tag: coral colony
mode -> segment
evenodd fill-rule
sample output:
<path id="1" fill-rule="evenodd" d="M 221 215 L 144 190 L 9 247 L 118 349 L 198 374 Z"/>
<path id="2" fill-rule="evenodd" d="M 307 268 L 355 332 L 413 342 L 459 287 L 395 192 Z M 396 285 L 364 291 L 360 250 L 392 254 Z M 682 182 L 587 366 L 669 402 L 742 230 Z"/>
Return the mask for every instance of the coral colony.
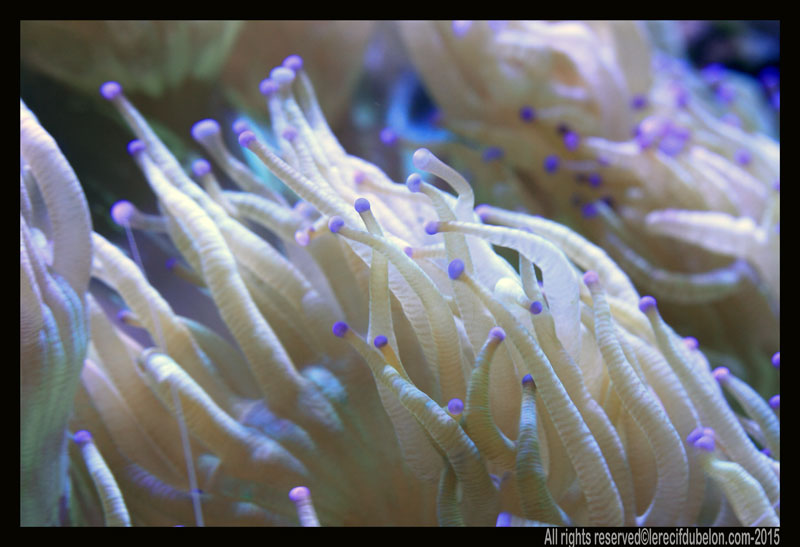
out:
<path id="1" fill-rule="evenodd" d="M 110 213 L 132 241 L 146 234 L 172 241 L 171 269 L 203 300 L 212 301 L 225 327 L 215 329 L 194 318 L 178 316 L 140 268 L 135 244 L 126 253 L 92 230 L 80 183 L 56 144 L 21 101 L 20 267 L 21 431 L 21 524 L 190 525 L 719 525 L 780 525 L 780 427 L 778 394 L 767 401 L 730 368 L 713 368 L 694 338 L 681 338 L 662 318 L 656 298 L 640 294 L 629 267 L 637 257 L 619 261 L 581 234 L 555 221 L 488 205 L 477 206 L 471 183 L 425 147 L 412 154 L 415 171 L 400 185 L 373 164 L 347 153 L 328 127 L 300 57 L 290 56 L 260 84 L 271 116 L 272 145 L 243 123 L 235 124 L 239 144 L 293 191 L 292 199 L 264 184 L 224 143 L 219 123 L 202 119 L 191 134 L 208 156 L 184 169 L 113 81 L 99 90 L 136 134 L 127 149 L 158 199 L 158 214 L 146 214 L 123 200 Z M 739 189 L 760 197 L 754 213 L 777 218 L 777 194 L 698 144 L 696 168 L 741 185 L 729 193 L 726 213 L 670 209 L 645 215 L 654 230 L 714 248 L 751 262 L 768 285 L 774 280 L 769 222 L 737 217 Z M 608 155 L 611 169 L 627 174 L 639 160 L 630 145 L 592 144 L 589 129 L 570 123 L 560 153 L 538 158 L 544 173 L 559 173 L 580 161 L 569 156 L 590 145 Z M 642 122 L 639 139 L 680 140 L 681 117 L 665 130 L 660 118 Z M 125 307 L 105 311 L 89 286 L 90 277 L 117 294 Z M 522 103 L 512 110 L 519 123 L 533 123 L 557 113 Z M 760 147 L 749 148 L 748 165 L 768 169 Z M 602 186 L 611 178 L 599 170 L 587 172 L 587 183 Z M 689 190 L 693 198 L 722 196 L 710 185 Z M 488 154 L 491 161 L 518 154 L 505 146 Z M 654 159 L 666 169 L 682 158 L 667 153 Z M 467 40 L 475 29 L 456 24 L 451 31 Z M 223 189 L 217 175 L 225 174 L 239 190 Z M 149 334 L 146 344 L 128 334 L 133 327 Z M 647 108 L 650 96 L 633 101 L 636 109 Z M 637 273 L 654 272 L 656 267 L 632 266 Z M 647 177 L 629 180 L 629 190 Z M 674 283 L 661 277 L 651 285 Z"/>
<path id="2" fill-rule="evenodd" d="M 537 199 L 524 203 L 529 210 L 566 223 L 604 248 L 642 290 L 659 298 L 663 313 L 702 340 L 705 350 L 737 356 L 739 370 L 761 368 L 778 346 L 780 287 L 779 214 L 779 144 L 768 136 L 776 133 L 767 104 L 752 88 L 753 83 L 715 64 L 698 73 L 684 61 L 653 47 L 642 23 L 630 21 L 546 22 L 526 21 L 454 23 L 413 21 L 399 23 L 404 43 L 425 86 L 441 110 L 440 124 L 484 151 L 484 166 L 473 166 L 477 185 L 481 179 L 493 180 L 488 200 L 514 211 L 520 204 L 519 194 L 533 194 Z M 756 377 L 759 387 L 770 389 L 769 379 Z M 490 161 L 502 154 L 503 162 Z"/>

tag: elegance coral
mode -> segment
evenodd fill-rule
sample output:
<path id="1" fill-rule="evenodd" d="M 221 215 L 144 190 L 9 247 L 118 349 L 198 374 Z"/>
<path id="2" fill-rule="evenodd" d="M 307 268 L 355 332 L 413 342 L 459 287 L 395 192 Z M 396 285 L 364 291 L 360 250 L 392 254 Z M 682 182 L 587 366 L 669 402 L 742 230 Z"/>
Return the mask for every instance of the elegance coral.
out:
<path id="1" fill-rule="evenodd" d="M 516 518 L 552 524 L 778 524 L 779 454 L 774 421 L 763 418 L 764 403 L 743 404 L 744 418 L 727 403 L 703 354 L 663 323 L 652 297 L 641 298 L 630 279 L 604 251 L 568 228 L 543 218 L 475 205 L 471 184 L 427 149 L 418 150 L 406 186 L 393 183 L 379 168 L 345 151 L 327 126 L 300 58 L 293 55 L 262 83 L 278 153 L 239 123 L 239 142 L 300 198 L 294 203 L 262 182 L 224 147 L 219 123 L 199 121 L 191 132 L 215 163 L 195 161 L 192 180 L 113 81 L 100 88 L 137 135 L 128 148 L 158 198 L 159 214 L 146 216 L 124 201 L 111 214 L 128 231 L 169 237 L 179 258 L 172 267 L 195 287 L 196 301 L 211 300 L 226 328 L 216 332 L 198 320 L 177 315 L 134 260 L 95 232 L 91 236 L 92 259 L 86 254 L 88 233 L 71 259 L 84 268 L 74 288 L 90 318 L 90 340 L 70 426 L 88 467 L 73 459 L 70 513 L 74 523 L 98 523 L 97 506 L 110 524 L 492 525 Z M 89 264 L 92 276 L 119 294 L 129 309 L 110 317 L 85 289 Z M 65 234 L 57 225 L 62 204 L 47 203 L 53 229 L 37 241 L 53 240 L 52 270 L 60 272 Z M 21 371 L 42 376 L 26 345 L 28 327 L 21 329 Z M 21 196 L 36 184 L 48 196 L 45 176 L 22 177 Z M 126 334 L 123 326 L 144 328 L 152 342 L 143 344 Z M 510 248 L 519 259 L 517 269 L 496 253 L 493 246 Z M 215 176 L 222 172 L 243 191 L 223 190 Z M 424 180 L 430 174 L 449 184 L 455 196 Z M 97 499 L 85 489 L 87 468 L 100 495 Z M 23 434 L 31 430 L 28 413 L 23 412 Z M 21 218 L 29 223 L 32 207 L 24 205 Z M 34 497 L 23 487 L 21 506 Z M 31 306 L 23 299 L 21 319 Z"/>
<path id="2" fill-rule="evenodd" d="M 573 227 L 605 249 L 642 289 L 657 296 L 671 321 L 764 390 L 776 388 L 763 366 L 779 345 L 780 255 L 779 149 L 770 113 L 753 82 L 715 64 L 699 73 L 685 62 L 656 48 L 645 24 L 632 21 L 566 21 L 444 22 L 410 21 L 399 23 L 403 39 L 424 86 L 442 113 L 436 122 L 457 136 L 432 141 L 456 159 L 470 155 L 466 148 L 482 149 L 484 166 L 472 161 L 471 167 L 493 182 L 488 192 L 504 191 L 506 207 L 547 215 Z"/>

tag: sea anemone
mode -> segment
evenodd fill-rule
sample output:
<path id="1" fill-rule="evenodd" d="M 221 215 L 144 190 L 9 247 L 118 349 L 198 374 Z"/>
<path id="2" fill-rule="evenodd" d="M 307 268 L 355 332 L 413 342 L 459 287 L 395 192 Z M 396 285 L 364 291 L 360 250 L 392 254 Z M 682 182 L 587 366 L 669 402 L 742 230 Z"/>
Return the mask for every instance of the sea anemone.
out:
<path id="1" fill-rule="evenodd" d="M 653 297 L 641 297 L 627 275 L 602 249 L 563 225 L 543 218 L 475 204 L 471 184 L 427 149 L 417 149 L 406 185 L 394 184 L 378 167 L 345 151 L 324 119 L 300 57 L 291 56 L 260 85 L 271 115 L 271 144 L 262 141 L 255 127 L 236 126 L 243 153 L 262 162 L 292 193 L 268 187 L 223 145 L 221 125 L 211 119 L 196 123 L 191 133 L 214 163 L 199 159 L 185 171 L 113 81 L 100 88 L 137 136 L 127 147 L 158 199 L 158 214 L 147 214 L 122 201 L 111 212 L 132 242 L 143 237 L 170 241 L 176 258 L 169 266 L 189 284 L 198 309 L 211 302 L 223 326 L 211 329 L 206 320 L 179 316 L 137 263 L 136 245 L 127 254 L 94 232 L 88 256 L 86 213 L 46 203 L 53 228 L 59 213 L 83 217 L 82 254 L 72 258 L 86 270 L 73 288 L 89 318 L 90 332 L 74 330 L 76 340 L 89 340 L 69 428 L 80 451 L 73 450 L 68 510 L 73 523 L 115 524 L 490 525 L 518 519 L 548 524 L 601 525 L 779 524 L 779 421 L 763 414 L 768 405 L 743 382 L 723 380 L 740 406 L 729 405 L 703 353 L 663 322 Z M 55 252 L 72 233 L 41 230 L 40 242 L 53 241 L 54 256 L 41 259 L 54 271 L 64 271 Z M 89 266 L 92 277 L 121 298 L 127 307 L 104 311 L 102 286 L 86 292 Z M 41 366 L 30 365 L 21 330 L 21 370 L 47 377 Z M 34 177 L 22 178 L 21 191 L 46 185 L 34 169 Z M 512 266 L 493 247 L 509 248 L 519 262 Z M 242 191 L 225 190 L 215 175 L 223 174 Z M 434 187 L 431 176 L 440 178 L 455 194 Z M 23 411 L 22 430 L 37 435 Z M 21 506 L 34 491 L 22 487 Z M 130 334 L 131 326 L 147 333 L 138 339 Z M 71 329 L 85 325 L 74 313 Z M 21 319 L 30 305 L 21 299 Z M 20 218 L 33 216 L 26 204 Z"/>
<path id="2" fill-rule="evenodd" d="M 474 21 L 440 22 L 411 21 L 400 23 L 403 41 L 425 88 L 442 114 L 436 122 L 453 133 L 440 147 L 454 158 L 468 157 L 467 147 L 482 151 L 483 169 L 475 162 L 470 166 L 492 183 L 488 191 L 508 190 L 507 207 L 525 212 L 542 214 L 569 225 L 604 248 L 632 278 L 639 289 L 659 297 L 666 318 L 766 391 L 775 387 L 761 371 L 779 343 L 780 265 L 779 145 L 774 139 L 774 113 L 753 81 L 715 64 L 700 72 L 654 47 L 645 24 L 631 21 L 605 22 Z"/>

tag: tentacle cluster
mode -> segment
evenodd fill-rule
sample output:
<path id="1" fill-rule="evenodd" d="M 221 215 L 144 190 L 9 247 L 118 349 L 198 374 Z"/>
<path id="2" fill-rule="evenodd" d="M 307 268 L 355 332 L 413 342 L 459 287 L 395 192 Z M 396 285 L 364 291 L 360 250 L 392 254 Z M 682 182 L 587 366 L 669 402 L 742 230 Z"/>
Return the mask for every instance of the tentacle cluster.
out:
<path id="1" fill-rule="evenodd" d="M 20 490 L 20 522 L 24 525 L 54 525 L 65 522 L 70 488 L 66 472 L 69 462 L 67 424 L 87 349 L 88 329 L 87 297 L 92 249 L 90 237 L 91 229 L 87 204 L 75 174 L 53 138 L 48 134 L 25 104 L 20 100 Z"/>
<path id="2" fill-rule="evenodd" d="M 767 122 L 774 114 L 747 78 L 716 65 L 700 72 L 653 46 L 652 29 L 639 22 L 564 21 L 450 22 L 401 22 L 401 33 L 424 87 L 439 107 L 438 131 L 445 127 L 457 136 L 426 139 L 425 134 L 396 131 L 413 145 L 435 146 L 492 183 L 477 190 L 489 201 L 517 212 L 542 214 L 571 226 L 604 248 L 642 290 L 657 296 L 668 319 L 694 331 L 704 347 L 724 354 L 737 370 L 764 391 L 775 388 L 759 371 L 779 345 L 780 267 L 780 147 L 774 125 Z"/>
<path id="3" fill-rule="evenodd" d="M 576 525 L 692 524 L 716 518 L 730 504 L 741 524 L 749 525 L 761 510 L 769 520 L 779 515 L 779 421 L 763 416 L 765 402 L 743 405 L 747 418 L 730 407 L 700 351 L 688 348 L 661 319 L 650 297 L 640 298 L 628 276 L 602 250 L 565 227 L 541 219 L 475 207 L 471 185 L 426 148 L 414 153 L 415 172 L 404 187 L 391 181 L 379 168 L 344 151 L 323 118 L 300 58 L 292 56 L 262 83 L 279 152 L 244 128 L 237 139 L 300 199 L 264 186 L 222 143 L 218 123 L 204 120 L 192 132 L 214 163 L 194 163 L 193 179 L 160 140 L 114 82 L 101 88 L 137 136 L 129 149 L 158 199 L 159 213 L 145 217 L 127 205 L 115 208 L 114 218 L 127 229 L 168 235 L 197 301 L 212 302 L 225 327 L 217 332 L 198 318 L 182 318 L 153 287 L 137 263 L 96 233 L 91 235 L 91 275 L 118 294 L 129 309 L 119 317 L 108 317 L 91 294 L 85 296 L 91 319 L 91 337 L 72 424 L 88 457 L 108 522 L 143 524 L 404 524 L 487 525 L 520 521 Z M 696 451 L 689 435 L 699 427 L 713 427 L 717 441 L 713 461 Z M 143 343 L 126 333 L 131 326 L 146 330 L 150 343 Z M 513 267 L 494 250 L 503 246 L 520 259 Z M 216 175 L 225 175 L 242 191 L 224 190 Z M 454 191 L 446 193 L 425 178 L 438 177 Z M 733 383 L 733 397 L 754 397 Z M 759 490 L 758 501 L 739 498 Z"/>

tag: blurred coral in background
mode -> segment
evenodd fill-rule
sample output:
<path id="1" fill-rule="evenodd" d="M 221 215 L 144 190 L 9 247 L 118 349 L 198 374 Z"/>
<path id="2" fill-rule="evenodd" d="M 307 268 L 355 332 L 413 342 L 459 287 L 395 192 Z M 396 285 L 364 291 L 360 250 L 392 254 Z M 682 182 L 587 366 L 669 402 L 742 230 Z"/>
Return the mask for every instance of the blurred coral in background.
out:
<path id="1" fill-rule="evenodd" d="M 119 82 L 131 93 L 156 97 L 179 87 L 190 80 L 206 81 L 227 87 L 243 100 L 241 106 L 259 110 L 263 102 L 256 86 L 264 76 L 264 71 L 278 63 L 290 53 L 300 54 L 306 60 L 311 77 L 326 91 L 321 97 L 322 109 L 334 121 L 349 99 L 361 68 L 363 52 L 374 25 L 368 21 L 28 21 L 22 21 L 20 28 L 21 63 L 86 93 L 95 93 L 99 83 L 110 79 Z"/>
<path id="2" fill-rule="evenodd" d="M 483 164 L 472 162 L 484 175 L 508 166 L 498 178 L 512 190 L 504 196 L 492 196 L 501 184 L 486 189 L 488 200 L 521 211 L 545 215 L 576 228 L 599 244 L 617 260 L 640 287 L 662 299 L 664 315 L 739 372 L 759 383 L 761 374 L 779 343 L 779 160 L 775 108 L 767 99 L 779 82 L 764 86 L 755 79 L 713 63 L 699 71 L 678 54 L 686 50 L 685 27 L 678 23 L 485 21 L 401 22 L 402 36 L 423 84 L 441 113 L 437 123 L 454 135 L 416 143 L 453 151 L 453 157 L 466 157 L 471 149 L 480 151 Z M 651 46 L 662 43 L 667 51 Z"/>
<path id="3" fill-rule="evenodd" d="M 20 25 L 21 62 L 87 93 L 94 93 L 99 82 L 113 79 L 123 83 L 134 92 L 157 96 L 180 85 L 187 79 L 210 80 L 218 77 L 229 56 L 243 24 L 235 21 L 22 21 Z"/>

